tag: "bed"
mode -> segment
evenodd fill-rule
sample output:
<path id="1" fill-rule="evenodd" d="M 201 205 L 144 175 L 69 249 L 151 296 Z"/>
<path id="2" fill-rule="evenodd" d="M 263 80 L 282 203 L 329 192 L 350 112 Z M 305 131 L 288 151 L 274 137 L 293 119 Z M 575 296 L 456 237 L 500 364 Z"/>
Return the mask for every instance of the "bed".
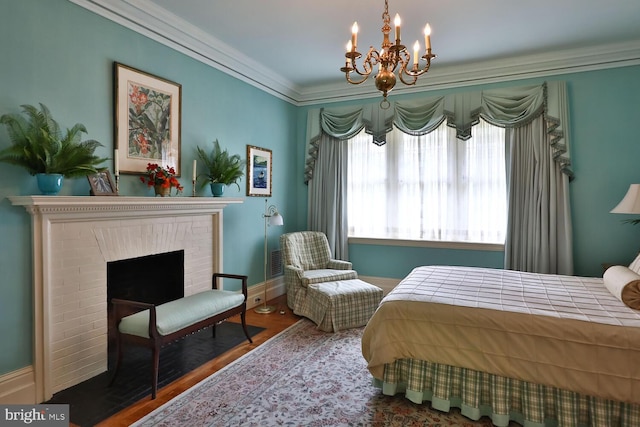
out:
<path id="1" fill-rule="evenodd" d="M 487 414 L 496 426 L 506 426 L 513 420 L 525 426 L 585 425 L 592 426 L 640 426 L 640 311 L 629 306 L 639 303 L 640 275 L 622 265 L 606 271 L 603 278 L 593 278 L 530 273 L 486 268 L 442 266 L 417 267 L 384 298 L 363 332 L 362 351 L 375 382 L 388 395 L 402 393 L 414 403 L 429 401 L 434 408 L 447 412 L 452 407 L 459 407 L 463 415 L 475 420 Z"/>

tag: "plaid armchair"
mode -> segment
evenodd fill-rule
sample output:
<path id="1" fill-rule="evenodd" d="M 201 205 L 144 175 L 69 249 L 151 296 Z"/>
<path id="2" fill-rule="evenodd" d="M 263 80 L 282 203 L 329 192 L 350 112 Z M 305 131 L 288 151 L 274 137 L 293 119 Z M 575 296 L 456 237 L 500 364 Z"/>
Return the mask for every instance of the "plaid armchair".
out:
<path id="1" fill-rule="evenodd" d="M 283 234 L 280 238 L 280 245 L 283 255 L 285 281 L 287 292 L 287 303 L 294 313 L 301 316 L 310 317 L 311 308 L 307 296 L 308 285 L 341 280 L 357 279 L 357 272 L 352 269 L 352 263 L 331 258 L 331 251 L 325 234 L 321 232 L 306 231 Z"/>

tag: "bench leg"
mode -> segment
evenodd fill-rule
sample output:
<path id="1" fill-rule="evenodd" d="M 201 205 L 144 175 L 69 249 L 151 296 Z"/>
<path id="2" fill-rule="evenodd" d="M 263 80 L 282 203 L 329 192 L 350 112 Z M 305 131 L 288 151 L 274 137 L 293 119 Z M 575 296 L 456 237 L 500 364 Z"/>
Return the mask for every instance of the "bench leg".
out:
<path id="1" fill-rule="evenodd" d="M 246 310 L 243 310 L 241 314 L 241 321 L 244 333 L 250 343 L 254 343 L 253 342 L 248 332 L 246 322 Z"/>
<path id="2" fill-rule="evenodd" d="M 112 372 L 110 380 L 108 384 L 109 388 L 114 382 L 120 366 L 121 365 L 122 355 L 122 349 L 121 338 L 119 334 L 118 333 L 116 340 L 116 358 L 115 365 Z"/>
<path id="3" fill-rule="evenodd" d="M 153 349 L 152 376 L 152 399 L 155 399 L 156 397 L 158 385 L 159 357 L 160 353 L 160 348 L 157 344 Z"/>

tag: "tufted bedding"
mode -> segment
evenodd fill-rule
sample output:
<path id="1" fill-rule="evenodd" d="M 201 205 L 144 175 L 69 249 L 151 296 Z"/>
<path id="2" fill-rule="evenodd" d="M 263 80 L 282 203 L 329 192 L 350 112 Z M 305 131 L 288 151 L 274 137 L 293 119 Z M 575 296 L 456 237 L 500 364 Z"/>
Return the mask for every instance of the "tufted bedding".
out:
<path id="1" fill-rule="evenodd" d="M 464 368 L 571 391 L 585 395 L 634 404 L 640 404 L 640 318 L 640 311 L 630 308 L 609 292 L 600 278 L 594 278 L 526 273 L 507 270 L 466 267 L 429 266 L 416 268 L 391 292 L 385 297 L 365 329 L 362 341 L 362 351 L 373 377 L 383 382 L 385 366 L 404 359 L 420 360 Z"/>

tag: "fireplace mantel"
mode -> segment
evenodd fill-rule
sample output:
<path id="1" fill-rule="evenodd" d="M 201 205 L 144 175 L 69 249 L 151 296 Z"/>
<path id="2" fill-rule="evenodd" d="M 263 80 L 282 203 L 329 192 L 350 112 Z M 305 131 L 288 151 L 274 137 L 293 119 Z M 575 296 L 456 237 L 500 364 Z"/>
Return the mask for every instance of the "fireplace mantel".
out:
<path id="1" fill-rule="evenodd" d="M 195 197 L 143 197 L 103 196 L 11 196 L 9 198 L 13 205 L 23 206 L 31 213 L 75 213 L 116 212 L 120 215 L 129 211 L 132 215 L 154 213 L 160 215 L 164 212 L 172 215 L 179 211 L 186 214 L 193 213 L 203 213 L 221 209 L 230 204 L 244 203 L 242 198 Z"/>
<path id="2" fill-rule="evenodd" d="M 16 206 L 22 206 L 31 216 L 32 234 L 34 309 L 34 354 L 33 358 L 35 403 L 46 401 L 55 393 L 101 373 L 107 369 L 107 326 L 106 267 L 108 262 L 176 250 L 185 250 L 185 296 L 210 288 L 211 273 L 223 270 L 223 209 L 229 205 L 243 203 L 242 198 L 194 197 L 55 196 L 12 196 L 8 199 Z"/>

